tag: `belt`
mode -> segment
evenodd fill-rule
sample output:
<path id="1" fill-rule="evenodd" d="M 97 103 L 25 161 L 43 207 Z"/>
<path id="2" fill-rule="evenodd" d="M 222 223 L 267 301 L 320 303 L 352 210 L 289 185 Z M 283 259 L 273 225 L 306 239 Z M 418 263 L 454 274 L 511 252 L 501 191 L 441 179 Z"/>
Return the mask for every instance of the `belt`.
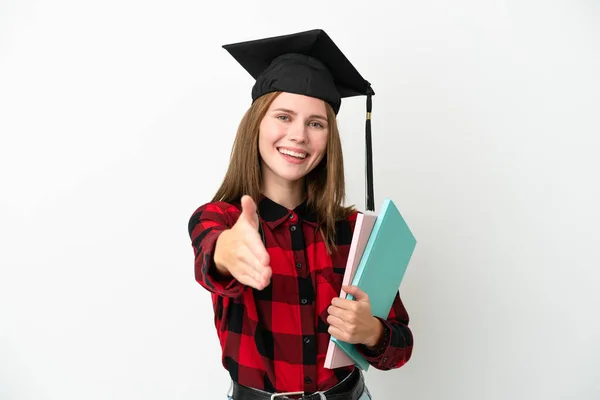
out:
<path id="1" fill-rule="evenodd" d="M 319 392 L 309 394 L 275 393 L 271 393 L 257 389 L 252 388 L 233 382 L 233 390 L 232 394 L 233 400 L 319 400 L 323 399 Z M 353 372 L 341 382 L 326 391 L 322 392 L 325 396 L 326 400 L 358 400 L 361 396 L 365 388 L 364 379 L 362 374 L 356 367 Z"/>

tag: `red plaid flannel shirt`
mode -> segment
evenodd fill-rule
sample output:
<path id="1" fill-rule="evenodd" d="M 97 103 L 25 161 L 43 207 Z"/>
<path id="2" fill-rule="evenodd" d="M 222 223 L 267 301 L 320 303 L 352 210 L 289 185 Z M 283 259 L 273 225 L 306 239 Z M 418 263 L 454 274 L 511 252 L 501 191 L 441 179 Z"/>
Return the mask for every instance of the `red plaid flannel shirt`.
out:
<path id="1" fill-rule="evenodd" d="M 191 217 L 188 228 L 195 256 L 195 279 L 212 294 L 215 326 L 222 350 L 222 362 L 233 380 L 243 385 L 271 392 L 302 391 L 309 393 L 330 388 L 351 372 L 354 366 L 350 366 L 331 370 L 323 367 L 330 338 L 327 321 L 327 309 L 333 298 L 339 296 L 357 213 L 337 225 L 337 251 L 332 256 L 327 253 L 322 237 L 316 228 L 316 216 L 303 204 L 291 211 L 263 196 L 257 204 L 265 245 L 271 259 L 272 277 L 270 285 L 261 292 L 243 285 L 232 278 L 224 280 L 215 274 L 213 255 L 217 239 L 221 232 L 233 226 L 240 214 L 240 205 L 221 202 L 208 203 L 198 208 Z M 411 356 L 413 340 L 408 324 L 409 319 L 398 293 L 387 320 L 382 320 L 386 334 L 382 349 L 374 352 L 359 344 L 358 348 L 373 367 L 383 370 L 398 368 L 405 364 Z"/>

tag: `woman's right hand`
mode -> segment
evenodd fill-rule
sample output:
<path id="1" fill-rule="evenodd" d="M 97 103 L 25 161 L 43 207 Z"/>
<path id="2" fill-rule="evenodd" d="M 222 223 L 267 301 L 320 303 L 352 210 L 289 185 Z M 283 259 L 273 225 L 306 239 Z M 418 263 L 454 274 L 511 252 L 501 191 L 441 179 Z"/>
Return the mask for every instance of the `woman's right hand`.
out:
<path id="1" fill-rule="evenodd" d="M 261 290 L 269 285 L 271 277 L 270 258 L 259 234 L 259 222 L 256 205 L 250 196 L 243 196 L 241 200 L 242 212 L 238 219 L 233 227 L 222 232 L 217 240 L 214 256 L 215 264 L 218 272 L 224 276 L 230 275 L 243 284 Z"/>

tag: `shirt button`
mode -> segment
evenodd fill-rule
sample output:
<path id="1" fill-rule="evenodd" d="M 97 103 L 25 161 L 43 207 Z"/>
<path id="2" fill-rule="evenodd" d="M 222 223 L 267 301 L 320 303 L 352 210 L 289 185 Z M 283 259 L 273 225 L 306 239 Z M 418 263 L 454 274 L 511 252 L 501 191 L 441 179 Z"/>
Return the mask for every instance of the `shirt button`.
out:
<path id="1" fill-rule="evenodd" d="M 294 213 L 292 213 L 289 215 L 289 219 L 294 219 L 295 216 Z"/>
<path id="2" fill-rule="evenodd" d="M 308 337 L 304 337 L 304 341 L 306 344 L 310 343 L 310 338 Z"/>
<path id="3" fill-rule="evenodd" d="M 304 381 L 305 381 L 306 384 L 310 384 L 312 381 L 313 380 L 309 377 L 305 377 Z"/>
<path id="4" fill-rule="evenodd" d="M 382 361 L 384 362 L 382 363 L 386 363 L 388 359 L 387 355 L 386 357 L 384 357 Z"/>
<path id="5" fill-rule="evenodd" d="M 308 300 L 306 298 L 302 298 L 304 299 L 301 299 L 301 303 L 303 304 L 307 304 Z"/>
<path id="6" fill-rule="evenodd" d="M 298 268 L 298 269 L 302 268 L 302 263 L 298 262 L 296 264 L 296 268 Z"/>
<path id="7" fill-rule="evenodd" d="M 296 225 L 292 225 L 290 228 L 291 231 L 296 231 L 297 228 Z"/>

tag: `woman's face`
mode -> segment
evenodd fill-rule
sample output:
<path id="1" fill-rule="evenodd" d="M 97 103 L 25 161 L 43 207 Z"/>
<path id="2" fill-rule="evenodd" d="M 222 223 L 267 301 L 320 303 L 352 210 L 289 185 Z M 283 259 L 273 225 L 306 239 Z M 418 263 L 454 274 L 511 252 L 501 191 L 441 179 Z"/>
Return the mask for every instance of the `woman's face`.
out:
<path id="1" fill-rule="evenodd" d="M 266 183 L 275 181 L 281 183 L 299 181 L 315 168 L 324 157 L 326 149 L 329 129 L 327 121 L 327 114 L 324 101 L 312 97 L 284 92 L 277 96 L 270 106 L 260 125 L 259 132 L 259 151 L 262 159 L 263 181 Z"/>

